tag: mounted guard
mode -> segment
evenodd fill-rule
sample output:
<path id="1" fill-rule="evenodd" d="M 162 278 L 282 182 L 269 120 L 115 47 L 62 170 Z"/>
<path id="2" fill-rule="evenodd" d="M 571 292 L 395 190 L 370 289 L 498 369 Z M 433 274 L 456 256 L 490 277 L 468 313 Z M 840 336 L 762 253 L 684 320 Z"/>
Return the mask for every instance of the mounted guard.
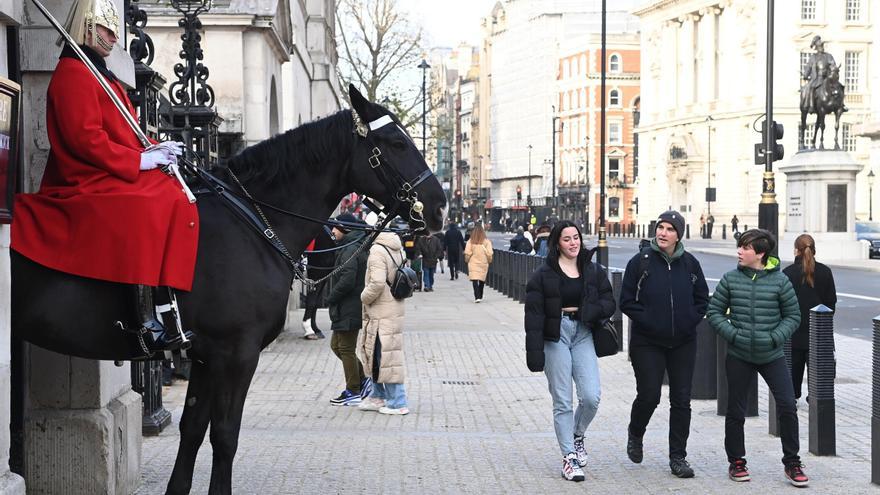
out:
<path id="1" fill-rule="evenodd" d="M 811 140 L 812 148 L 816 148 L 816 136 L 821 132 L 819 149 L 824 149 L 824 143 L 825 115 L 834 114 L 836 118 L 835 129 L 835 149 L 839 149 L 838 136 L 840 115 L 848 110 L 844 103 L 844 87 L 839 81 L 839 68 L 832 55 L 824 51 L 824 42 L 818 34 L 812 39 L 810 47 L 816 49 L 815 53 L 811 55 L 802 75 L 802 79 L 807 81 L 801 88 L 800 108 L 801 112 L 801 123 L 799 127 L 799 136 L 798 146 L 801 150 L 806 148 L 805 140 L 806 118 L 808 114 L 816 114 L 816 125 Z"/>
<path id="2" fill-rule="evenodd" d="M 71 39 L 64 37 L 58 43 L 66 42 L 47 91 L 47 130 L 51 149 L 38 193 L 17 195 L 10 244 L 14 251 L 45 267 L 88 278 L 130 284 L 137 327 L 134 331 L 145 354 L 185 347 L 188 341 L 178 322 L 169 331 L 157 320 L 152 288 L 168 286 L 170 303 L 176 307 L 173 289 L 189 291 L 192 286 L 199 232 L 199 213 L 175 179 L 166 173 L 181 153 L 181 144 L 168 141 L 145 146 L 130 126 L 136 114 L 121 83 L 104 62 L 120 37 L 120 17 L 112 0 L 76 0 L 65 24 Z M 91 61 L 92 68 L 79 58 L 82 53 Z M 117 96 L 115 104 L 108 92 Z M 79 45 L 79 53 L 70 43 Z"/>

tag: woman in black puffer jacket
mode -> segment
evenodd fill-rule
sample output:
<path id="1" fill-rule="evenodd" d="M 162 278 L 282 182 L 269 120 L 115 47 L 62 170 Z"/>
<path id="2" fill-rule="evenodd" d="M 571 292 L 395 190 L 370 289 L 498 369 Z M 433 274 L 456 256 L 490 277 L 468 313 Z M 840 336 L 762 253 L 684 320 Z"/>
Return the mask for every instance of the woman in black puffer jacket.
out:
<path id="1" fill-rule="evenodd" d="M 585 478 L 581 468 L 587 463 L 583 435 L 598 410 L 600 391 L 598 363 L 591 330 L 612 316 L 616 307 L 611 285 L 604 268 L 591 260 L 595 251 L 584 249 L 579 228 L 571 221 L 561 221 L 553 229 L 548 240 L 549 250 L 545 263 L 532 274 L 526 288 L 525 320 L 527 363 L 530 370 L 536 372 L 544 371 L 553 401 L 554 427 L 563 458 L 562 474 L 567 480 L 581 481 Z M 572 385 L 577 387 L 578 406 L 575 412 L 572 406 Z"/>

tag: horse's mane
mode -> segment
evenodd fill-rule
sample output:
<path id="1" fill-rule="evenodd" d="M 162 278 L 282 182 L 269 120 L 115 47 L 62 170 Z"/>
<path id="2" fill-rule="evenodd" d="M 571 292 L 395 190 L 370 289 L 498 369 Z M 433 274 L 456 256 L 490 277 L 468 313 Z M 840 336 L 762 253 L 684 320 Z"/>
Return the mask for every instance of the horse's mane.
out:
<path id="1" fill-rule="evenodd" d="M 342 110 L 332 115 L 297 127 L 248 147 L 228 160 L 227 167 L 237 173 L 242 181 L 254 181 L 267 184 L 279 179 L 284 180 L 294 167 L 305 167 L 309 173 L 321 173 L 323 164 L 344 161 L 350 148 L 344 144 L 354 139 L 352 114 L 350 110 Z"/>

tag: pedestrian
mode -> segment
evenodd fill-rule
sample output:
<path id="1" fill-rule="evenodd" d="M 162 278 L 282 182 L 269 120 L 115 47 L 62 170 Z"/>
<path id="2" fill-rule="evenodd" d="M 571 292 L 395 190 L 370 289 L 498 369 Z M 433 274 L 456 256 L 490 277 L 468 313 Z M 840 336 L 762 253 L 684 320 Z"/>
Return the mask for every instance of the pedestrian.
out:
<path id="1" fill-rule="evenodd" d="M 530 224 L 525 228 L 524 236 L 528 242 L 528 251 L 525 251 L 525 254 L 531 254 L 533 251 L 535 236 L 534 231 L 535 233 L 535 226 Z"/>
<path id="2" fill-rule="evenodd" d="M 364 311 L 363 332 L 357 343 L 358 351 L 363 359 L 363 372 L 373 381 L 371 394 L 358 406 L 363 411 L 377 411 L 382 414 L 395 415 L 405 415 L 409 413 L 404 381 L 403 327 L 405 310 L 404 300 L 394 299 L 390 289 L 390 281 L 394 280 L 397 267 L 405 261 L 399 237 L 391 233 L 385 232 L 379 234 L 370 250 L 367 264 L 366 281 L 360 296 Z"/>
<path id="3" fill-rule="evenodd" d="M 789 279 L 793 287 L 799 303 L 801 319 L 800 324 L 791 339 L 791 372 L 795 398 L 799 400 L 801 396 L 804 371 L 808 364 L 809 348 L 809 313 L 811 309 L 821 304 L 835 311 L 837 299 L 835 284 L 832 272 L 829 267 L 815 260 L 816 251 L 814 238 L 807 234 L 802 234 L 796 238 L 794 245 L 795 262 L 782 271 Z"/>
<path id="4" fill-rule="evenodd" d="M 330 286 L 326 301 L 328 305 L 331 322 L 331 349 L 342 363 L 346 387 L 339 395 L 330 401 L 333 406 L 356 406 L 370 391 L 370 380 L 363 374 L 363 369 L 355 351 L 363 319 L 360 296 L 364 286 L 367 261 L 367 253 L 360 247 L 366 235 L 361 231 L 350 228 L 360 222 L 350 213 L 344 213 L 337 216 L 335 220 L 342 223 L 331 228 L 332 232 L 338 244 L 343 247 L 336 252 L 336 270 L 329 280 Z"/>
<path id="5" fill-rule="evenodd" d="M 441 230 L 433 234 L 433 236 L 436 237 L 441 248 L 437 266 L 438 266 L 441 274 L 444 274 L 443 261 L 446 256 L 445 239 L 445 235 Z"/>
<path id="6" fill-rule="evenodd" d="M 418 255 L 421 259 L 424 284 L 424 292 L 432 292 L 433 288 L 435 271 L 439 260 L 443 256 L 441 243 L 437 238 L 432 235 L 426 235 L 418 238 L 416 242 L 416 248 Z"/>
<path id="7" fill-rule="evenodd" d="M 549 250 L 549 246 L 548 242 L 551 229 L 550 225 L 546 223 L 542 223 L 536 231 L 534 247 L 534 253 L 539 256 L 546 257 Z"/>
<path id="8" fill-rule="evenodd" d="M 464 250 L 464 259 L 468 267 L 468 278 L 472 281 L 475 303 L 480 303 L 483 297 L 483 293 L 489 265 L 492 261 L 493 257 L 493 250 L 491 241 L 487 238 L 481 224 L 476 224 Z"/>
<path id="9" fill-rule="evenodd" d="M 603 267 L 592 261 L 595 251 L 584 249 L 579 228 L 572 222 L 564 220 L 556 224 L 550 234 L 548 256 L 530 277 L 526 289 L 525 320 L 527 367 L 534 372 L 544 371 L 553 403 L 554 430 L 563 459 L 561 476 L 570 481 L 583 481 L 585 477 L 583 470 L 588 458 L 583 438 L 598 409 L 600 398 L 600 385 L 598 361 L 591 330 L 613 315 L 616 307 L 611 285 Z M 573 410 L 572 399 L 574 385 L 578 400 L 577 410 Z"/>
<path id="10" fill-rule="evenodd" d="M 708 239 L 712 239 L 713 228 L 715 221 L 713 214 L 709 214 L 706 220 L 706 238 Z"/>
<path id="11" fill-rule="evenodd" d="M 707 222 L 705 213 L 702 213 L 700 219 L 700 234 L 701 238 L 705 239 L 706 237 L 706 222 Z"/>
<path id="12" fill-rule="evenodd" d="M 676 211 L 668 211 L 661 214 L 657 221 L 655 235 L 649 245 L 629 260 L 625 270 L 620 298 L 620 308 L 632 321 L 629 353 L 636 380 L 637 393 L 632 405 L 628 430 L 627 453 L 632 462 L 641 464 L 643 457 L 643 437 L 652 415 L 660 401 L 664 374 L 668 375 L 670 411 L 669 420 L 669 465 L 673 475 L 682 478 L 694 477 L 694 472 L 685 458 L 691 417 L 691 387 L 696 359 L 696 327 L 705 315 L 708 304 L 708 287 L 699 262 L 691 253 L 687 252 L 681 240 L 685 225 L 684 218 Z"/>
<path id="13" fill-rule="evenodd" d="M 334 244 L 334 238 L 328 226 L 323 226 L 322 230 L 310 243 L 306 249 L 305 257 L 306 261 L 306 273 L 309 278 L 315 280 L 323 279 L 332 271 L 335 260 L 334 252 L 330 250 Z M 326 279 L 313 286 L 304 284 L 303 291 L 303 301 L 304 313 L 302 321 L 303 338 L 307 340 L 316 340 L 326 338 L 317 324 L 317 309 L 323 305 L 323 296 L 326 285 Z"/>
<path id="14" fill-rule="evenodd" d="M 460 231 L 454 222 L 450 222 L 444 236 L 444 241 L 447 261 L 450 272 L 450 280 L 456 280 L 460 271 L 463 254 L 463 250 L 465 246 L 465 241 Z"/>
<path id="15" fill-rule="evenodd" d="M 731 229 L 732 233 L 738 233 L 739 231 L 738 227 L 739 221 L 739 220 L 735 214 L 730 221 L 731 225 Z"/>
<path id="16" fill-rule="evenodd" d="M 733 481 L 749 481 L 750 477 L 745 456 L 744 419 L 752 373 L 756 371 L 764 378 L 775 400 L 783 453 L 784 474 L 794 486 L 807 486 L 808 482 L 799 455 L 799 431 L 797 411 L 792 380 L 783 352 L 783 346 L 801 323 L 797 297 L 789 280 L 779 269 L 779 259 L 770 255 L 777 244 L 771 232 L 761 229 L 752 229 L 744 232 L 737 241 L 738 268 L 724 274 L 710 300 L 707 316 L 712 327 L 727 343 L 726 372 L 728 387 L 728 404 L 725 423 L 725 448 L 729 463 L 728 474 Z"/>
<path id="17" fill-rule="evenodd" d="M 140 334 L 149 353 L 180 349 L 184 334 L 166 318 L 167 329 L 157 318 L 153 292 L 160 287 L 191 291 L 199 236 L 199 216 L 197 206 L 189 202 L 178 181 L 166 173 L 182 152 L 182 142 L 166 141 L 144 147 L 125 120 L 138 118 L 122 82 L 107 67 L 106 59 L 126 32 L 114 2 L 73 2 L 66 26 L 71 36 L 99 73 L 93 75 L 68 43 L 63 47 L 47 88 L 45 129 L 50 149 L 39 192 L 16 195 L 11 233 L 11 249 L 48 268 L 83 277 L 125 284 L 125 308 L 130 308 L 131 332 Z M 100 78 L 118 98 L 124 108 L 116 107 L 98 82 Z"/>
<path id="18" fill-rule="evenodd" d="M 522 253 L 530 253 L 532 250 L 532 245 L 529 241 L 524 234 L 525 230 L 521 227 L 517 227 L 516 234 L 510 241 L 509 250 L 513 252 Z"/>

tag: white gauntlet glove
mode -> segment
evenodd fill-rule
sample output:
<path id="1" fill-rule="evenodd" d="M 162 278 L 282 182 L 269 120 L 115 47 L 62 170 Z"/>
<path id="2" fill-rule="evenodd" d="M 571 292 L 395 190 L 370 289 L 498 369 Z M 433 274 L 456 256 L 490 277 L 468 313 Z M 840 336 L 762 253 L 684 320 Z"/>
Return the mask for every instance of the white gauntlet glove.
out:
<path id="1" fill-rule="evenodd" d="M 154 169 L 160 166 L 171 165 L 177 163 L 177 156 L 181 155 L 183 151 L 183 143 L 172 141 L 165 141 L 149 147 L 142 152 L 141 159 L 140 170 L 149 170 Z"/>

